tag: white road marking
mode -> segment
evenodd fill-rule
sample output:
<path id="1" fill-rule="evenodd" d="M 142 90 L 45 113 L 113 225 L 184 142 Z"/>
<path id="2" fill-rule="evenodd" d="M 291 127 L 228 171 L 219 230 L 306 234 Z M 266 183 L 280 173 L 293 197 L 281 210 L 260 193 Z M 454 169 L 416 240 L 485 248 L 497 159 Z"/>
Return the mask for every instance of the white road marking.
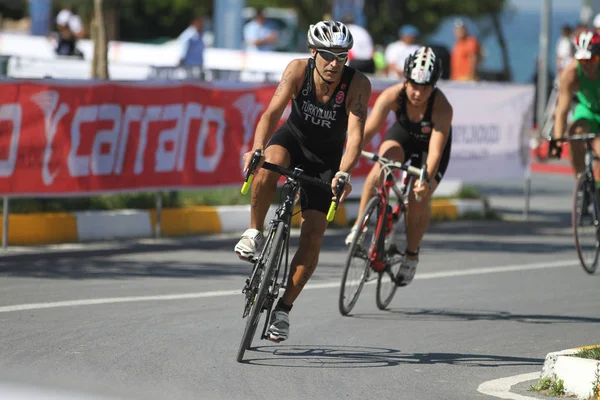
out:
<path id="1" fill-rule="evenodd" d="M 510 392 L 511 387 L 522 382 L 539 379 L 541 374 L 540 372 L 534 372 L 532 373 L 524 374 L 503 378 L 488 381 L 483 383 L 478 387 L 477 391 L 483 394 L 503 399 L 520 400 L 536 400 L 536 398 L 517 394 Z"/>
<path id="2" fill-rule="evenodd" d="M 7 306 L 0 307 L 0 313 L 67 307 L 134 302 L 179 300 L 237 295 L 241 295 L 241 287 L 238 289 L 204 292 L 175 294 L 144 296 L 117 297 L 111 298 L 85 299 L 53 302 L 26 304 Z M 573 260 L 567 261 L 559 261 L 530 264 L 488 267 L 459 270 L 424 273 L 415 275 L 415 280 L 425 280 L 457 277 L 462 276 L 492 274 L 497 273 L 521 271 L 556 268 L 569 267 L 579 264 Z M 334 281 L 315 284 L 310 284 L 305 287 L 305 290 L 315 289 L 338 288 L 340 285 L 340 281 Z M 376 279 L 367 283 L 372 284 L 376 283 Z"/>

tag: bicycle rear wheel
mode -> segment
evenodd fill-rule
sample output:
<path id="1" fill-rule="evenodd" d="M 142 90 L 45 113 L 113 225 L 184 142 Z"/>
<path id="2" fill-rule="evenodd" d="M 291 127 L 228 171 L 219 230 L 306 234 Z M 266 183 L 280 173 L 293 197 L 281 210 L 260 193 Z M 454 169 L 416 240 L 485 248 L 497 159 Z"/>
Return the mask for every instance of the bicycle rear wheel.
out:
<path id="1" fill-rule="evenodd" d="M 580 262 L 583 268 L 587 273 L 592 274 L 596 271 L 597 267 L 600 250 L 600 243 L 598 237 L 598 220 L 599 216 L 598 201 L 598 194 L 593 181 L 588 178 L 587 174 L 583 173 L 577 178 L 574 194 L 572 217 L 572 224 L 574 232 L 575 241 L 575 245 Z"/>
<path id="2" fill-rule="evenodd" d="M 405 213 L 403 208 L 399 213 L 397 221 L 394 222 L 390 236 L 390 241 L 386 247 L 386 266 L 384 271 L 378 273 L 376 293 L 376 301 L 377 307 L 381 310 L 386 310 L 393 298 L 398 287 L 396 283 L 396 277 L 399 271 L 404 255 L 401 251 L 406 248 L 406 230 Z"/>
<path id="3" fill-rule="evenodd" d="M 260 283 L 254 297 L 254 302 L 246 323 L 245 328 L 237 355 L 237 361 L 241 362 L 245 352 L 251 346 L 261 315 L 264 310 L 269 289 L 273 281 L 273 276 L 276 270 L 281 257 L 283 244 L 285 239 L 285 229 L 282 223 L 277 223 L 270 232 L 267 243 L 264 248 L 263 256 L 259 259 L 261 271 Z"/>
<path id="4" fill-rule="evenodd" d="M 342 315 L 347 315 L 352 310 L 358 299 L 364 285 L 370 274 L 370 264 L 369 255 L 371 248 L 375 245 L 377 236 L 376 232 L 379 213 L 380 201 L 379 197 L 374 197 L 369 202 L 363 213 L 358 219 L 357 228 L 357 232 L 348 250 L 345 267 L 343 274 L 342 279 L 339 297 L 339 310 Z"/>

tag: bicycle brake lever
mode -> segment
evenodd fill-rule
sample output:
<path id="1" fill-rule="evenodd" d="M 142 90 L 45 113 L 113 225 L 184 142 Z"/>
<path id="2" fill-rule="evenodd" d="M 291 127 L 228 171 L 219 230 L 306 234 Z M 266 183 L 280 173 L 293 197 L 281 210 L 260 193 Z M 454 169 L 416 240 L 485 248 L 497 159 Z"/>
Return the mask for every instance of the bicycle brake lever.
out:
<path id="1" fill-rule="evenodd" d="M 336 184 L 336 188 L 335 192 L 336 200 L 331 202 L 329 210 L 327 214 L 327 218 L 328 222 L 332 222 L 334 218 L 342 195 L 344 190 L 346 181 L 344 177 L 339 177 Z"/>
<path id="2" fill-rule="evenodd" d="M 418 187 L 421 188 L 423 184 L 423 182 L 426 178 L 427 174 L 427 165 L 426 163 L 422 166 L 421 171 L 419 177 L 419 183 Z M 420 196 L 416 195 L 415 196 L 415 201 L 416 199 L 419 203 L 422 199 Z"/>
<path id="3" fill-rule="evenodd" d="M 260 150 L 256 150 L 251 161 L 244 183 L 241 190 L 241 194 L 247 194 L 251 186 L 253 179 L 254 175 L 254 171 L 259 163 L 262 154 Z"/>

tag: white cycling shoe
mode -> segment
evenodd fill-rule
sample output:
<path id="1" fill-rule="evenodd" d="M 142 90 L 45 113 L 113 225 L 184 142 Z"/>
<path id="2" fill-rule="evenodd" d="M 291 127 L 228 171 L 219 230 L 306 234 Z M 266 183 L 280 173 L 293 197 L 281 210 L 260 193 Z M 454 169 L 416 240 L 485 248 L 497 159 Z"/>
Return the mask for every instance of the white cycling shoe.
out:
<path id="1" fill-rule="evenodd" d="M 399 286 L 405 286 L 411 283 L 416 273 L 416 269 L 418 264 L 418 259 L 413 259 L 405 257 L 396 276 L 396 284 Z"/>
<path id="2" fill-rule="evenodd" d="M 289 313 L 285 311 L 281 310 L 274 310 L 271 315 L 271 323 L 267 332 L 268 339 L 274 342 L 280 342 L 287 339 L 289 335 L 289 329 L 290 325 L 289 318 Z"/>
<path id="3" fill-rule="evenodd" d="M 347 236 L 344 243 L 348 246 L 350 246 L 356 235 L 358 231 L 358 227 L 357 226 L 353 226 Z M 367 227 L 366 225 L 363 229 L 362 235 L 363 233 L 367 231 Z"/>
<path id="4" fill-rule="evenodd" d="M 243 260 L 252 262 L 256 258 L 256 254 L 259 247 L 264 237 L 263 233 L 255 229 L 250 228 L 245 231 L 236 245 L 234 249 L 239 258 Z"/>

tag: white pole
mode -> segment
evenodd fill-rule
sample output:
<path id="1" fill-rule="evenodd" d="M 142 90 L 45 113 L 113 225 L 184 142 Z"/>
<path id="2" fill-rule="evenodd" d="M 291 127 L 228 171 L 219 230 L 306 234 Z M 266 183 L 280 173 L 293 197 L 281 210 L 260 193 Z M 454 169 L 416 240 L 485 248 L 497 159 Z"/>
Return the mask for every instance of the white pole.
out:
<path id="1" fill-rule="evenodd" d="M 6 250 L 8 246 L 8 242 L 9 212 L 9 198 L 5 196 L 3 199 L 3 227 L 2 246 L 4 250 Z"/>
<path id="2" fill-rule="evenodd" d="M 525 204 L 523 214 L 523 220 L 526 221 L 528 220 L 529 211 L 530 209 L 531 187 L 531 171 L 530 166 L 528 166 L 525 178 L 524 194 L 525 196 Z"/>
<path id="3" fill-rule="evenodd" d="M 162 193 L 160 190 L 158 193 L 157 191 L 156 204 L 156 211 L 155 232 L 155 238 L 160 238 L 161 236 L 161 225 L 162 203 Z"/>
<path id="4" fill-rule="evenodd" d="M 539 48 L 538 64 L 537 93 L 537 126 L 541 128 L 548 95 L 548 72 L 550 25 L 552 2 L 551 0 L 542 0 L 542 5 Z"/>

